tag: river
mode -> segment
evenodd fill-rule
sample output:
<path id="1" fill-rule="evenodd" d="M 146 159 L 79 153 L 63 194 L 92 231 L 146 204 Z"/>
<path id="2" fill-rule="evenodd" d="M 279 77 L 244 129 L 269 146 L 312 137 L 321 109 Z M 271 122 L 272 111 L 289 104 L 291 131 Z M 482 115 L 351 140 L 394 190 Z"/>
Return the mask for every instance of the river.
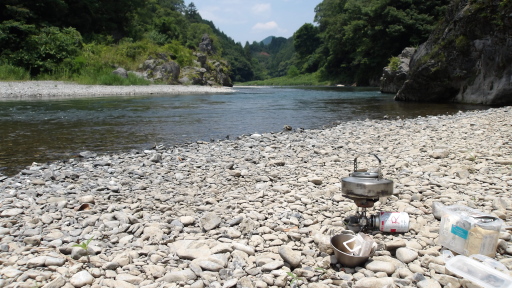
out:
<path id="1" fill-rule="evenodd" d="M 238 92 L 226 94 L 174 95 L 159 95 L 123 97 L 118 96 L 72 99 L 0 102 L 0 174 L 13 175 L 33 162 L 43 163 L 49 161 L 68 159 L 83 151 L 102 153 L 124 152 L 133 149 L 147 149 L 155 145 L 173 146 L 195 141 L 216 141 L 235 138 L 239 135 L 282 131 L 285 124 L 293 128 L 316 129 L 348 121 L 370 119 L 391 119 L 456 113 L 462 111 L 490 108 L 481 105 L 445 104 L 433 104 L 393 101 L 393 95 L 382 94 L 375 88 L 343 87 L 274 88 L 268 87 L 234 87 Z"/>

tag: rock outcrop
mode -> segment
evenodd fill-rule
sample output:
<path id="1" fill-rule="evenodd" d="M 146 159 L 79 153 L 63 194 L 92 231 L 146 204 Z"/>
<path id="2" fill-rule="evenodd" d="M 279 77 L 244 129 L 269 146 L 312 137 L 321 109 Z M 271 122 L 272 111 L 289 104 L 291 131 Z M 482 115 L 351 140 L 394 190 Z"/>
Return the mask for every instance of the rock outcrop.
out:
<path id="1" fill-rule="evenodd" d="M 208 85 L 212 86 L 219 85 L 228 87 L 232 87 L 233 84 L 229 76 L 229 65 L 226 61 L 209 59 L 204 53 L 195 53 L 197 60 L 193 66 L 184 67 L 181 72 L 181 77 L 179 80 L 180 83 L 186 85 Z"/>
<path id="2" fill-rule="evenodd" d="M 380 89 L 381 93 L 391 93 L 396 94 L 403 85 L 406 80 L 409 70 L 409 63 L 412 56 L 416 49 L 411 47 L 408 47 L 403 50 L 401 54 L 397 58 L 398 62 L 395 68 L 391 64 L 383 69 L 383 74 L 380 80 Z"/>
<path id="3" fill-rule="evenodd" d="M 170 54 L 169 56 L 161 55 L 160 58 L 156 59 L 151 58 L 145 61 L 142 67 L 144 71 L 143 74 L 145 78 L 154 81 L 161 81 L 167 84 L 179 84 L 178 80 L 180 75 L 180 65 L 171 59 Z"/>
<path id="4" fill-rule="evenodd" d="M 202 38 L 202 42 L 199 45 L 199 49 L 203 53 L 194 53 L 195 58 L 191 66 L 182 67 L 175 61 L 177 57 L 171 53 L 159 53 L 147 59 L 140 67 L 140 71 L 127 71 L 121 67 L 116 69 L 113 73 L 122 77 L 127 78 L 129 73 L 133 73 L 139 77 L 152 81 L 173 85 L 198 85 L 221 86 L 232 87 L 233 84 L 229 76 L 230 66 L 226 61 L 209 59 L 208 56 L 214 54 L 213 42 L 206 33 Z"/>
<path id="5" fill-rule="evenodd" d="M 434 31 L 426 42 L 419 47 L 413 56 L 410 63 L 410 71 L 406 81 L 395 97 L 395 100 L 408 101 L 454 102 L 465 103 L 496 104 L 512 104 L 512 28 L 512 2 L 492 0 L 486 1 L 475 1 L 461 0 L 452 2 L 449 7 L 443 24 Z"/>
<path id="6" fill-rule="evenodd" d="M 199 45 L 199 50 L 202 52 L 208 54 L 206 55 L 211 55 L 215 53 L 213 45 L 213 41 L 209 36 L 208 34 L 204 34 L 202 37 L 201 43 Z"/>

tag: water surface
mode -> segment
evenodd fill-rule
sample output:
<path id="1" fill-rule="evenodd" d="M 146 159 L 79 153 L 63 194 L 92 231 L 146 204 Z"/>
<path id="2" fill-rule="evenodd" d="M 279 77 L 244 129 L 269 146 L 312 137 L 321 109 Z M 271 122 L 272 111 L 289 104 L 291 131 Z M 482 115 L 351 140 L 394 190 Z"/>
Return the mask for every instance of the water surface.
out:
<path id="1" fill-rule="evenodd" d="M 447 114 L 476 109 L 487 109 L 488 106 L 455 104 L 433 104 L 393 101 L 393 95 L 381 94 L 377 89 L 345 87 L 277 88 L 264 87 L 249 88 L 238 88 L 234 94 L 158 95 L 123 97 L 119 96 L 35 101 L 0 101 L 0 173 L 12 175 L 34 162 L 43 162 L 70 158 L 85 150 L 103 153 L 128 151 L 132 149 L 146 149 L 158 144 L 168 146 L 197 141 L 215 141 L 228 138 L 232 139 L 244 134 L 282 131 L 284 124 L 294 128 L 315 129 L 346 121 L 369 119 L 381 119 L 386 115 L 390 118 L 400 117 L 405 118 L 421 116 Z"/>

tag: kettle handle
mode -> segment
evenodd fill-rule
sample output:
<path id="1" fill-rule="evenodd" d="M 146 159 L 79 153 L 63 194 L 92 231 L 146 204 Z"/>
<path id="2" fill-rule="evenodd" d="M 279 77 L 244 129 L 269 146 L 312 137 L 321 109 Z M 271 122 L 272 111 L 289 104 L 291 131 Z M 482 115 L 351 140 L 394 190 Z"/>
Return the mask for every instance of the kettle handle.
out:
<path id="1" fill-rule="evenodd" d="M 382 178 L 381 171 L 381 159 L 375 154 L 369 154 L 372 155 L 378 160 L 379 166 L 378 165 L 379 172 L 378 170 L 379 175 L 379 179 Z M 357 172 L 358 163 L 357 160 L 358 159 L 360 155 L 357 155 L 354 160 L 354 172 Z"/>

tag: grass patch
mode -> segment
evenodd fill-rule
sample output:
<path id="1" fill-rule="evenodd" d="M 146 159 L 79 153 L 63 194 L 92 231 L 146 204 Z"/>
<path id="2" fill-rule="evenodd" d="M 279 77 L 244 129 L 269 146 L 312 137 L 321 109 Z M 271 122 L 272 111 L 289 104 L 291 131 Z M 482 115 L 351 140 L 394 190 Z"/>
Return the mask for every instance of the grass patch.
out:
<path id="1" fill-rule="evenodd" d="M 52 66 L 52 69 L 31 77 L 30 72 L 15 66 L 0 63 L 0 81 L 46 80 L 63 81 L 69 81 L 87 85 L 148 85 L 153 82 L 140 78 L 133 74 L 128 73 L 128 78 L 123 78 L 117 75 L 111 74 L 115 67 L 122 67 L 127 70 L 138 70 L 139 66 L 150 57 L 155 58 L 160 58 L 165 57 L 168 62 L 172 59 L 182 66 L 189 66 L 194 64 L 192 51 L 181 45 L 177 41 L 161 46 L 146 40 L 137 42 L 133 42 L 129 39 L 115 45 L 100 44 L 94 43 L 85 44 L 79 55 L 65 59 L 57 65 Z"/>
<path id="2" fill-rule="evenodd" d="M 30 73 L 24 69 L 23 68 L 10 65 L 6 64 L 2 64 L 4 65 L 0 65 L 0 79 L 3 81 L 23 81 L 30 80 Z"/>
<path id="3" fill-rule="evenodd" d="M 400 68 L 400 62 L 401 62 L 399 57 L 392 57 L 389 59 L 389 63 L 387 67 L 392 71 L 395 72 Z"/>
<path id="4" fill-rule="evenodd" d="M 268 79 L 255 81 L 236 83 L 236 85 L 255 86 L 311 86 L 328 85 L 332 84 L 327 81 L 320 81 L 316 72 L 312 74 L 302 74 L 294 77 L 286 76 Z"/>
<path id="5" fill-rule="evenodd" d="M 73 79 L 75 83 L 86 85 L 105 85 L 116 86 L 139 85 L 148 85 L 152 83 L 131 73 L 128 73 L 128 78 L 124 78 L 118 75 L 112 73 L 112 69 L 88 69 L 81 74 Z"/>

